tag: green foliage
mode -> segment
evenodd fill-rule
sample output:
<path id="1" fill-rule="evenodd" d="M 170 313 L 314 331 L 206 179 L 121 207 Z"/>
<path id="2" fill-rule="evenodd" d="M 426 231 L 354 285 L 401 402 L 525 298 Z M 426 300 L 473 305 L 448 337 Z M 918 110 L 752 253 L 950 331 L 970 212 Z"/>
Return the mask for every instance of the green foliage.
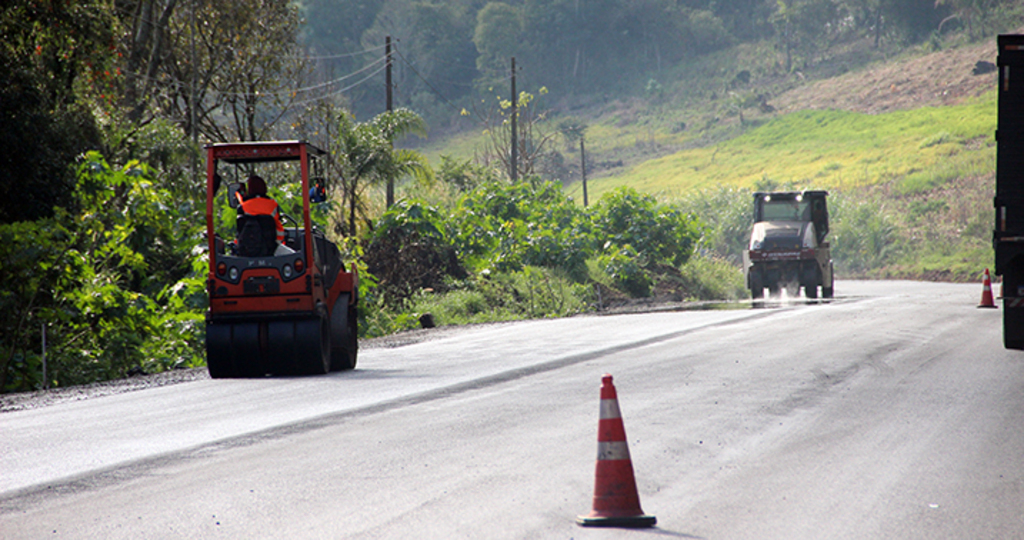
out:
<path id="1" fill-rule="evenodd" d="M 620 188 L 602 197 L 594 209 L 594 223 L 598 237 L 606 241 L 608 245 L 623 248 L 630 246 L 642 266 L 664 263 L 679 267 L 688 260 L 700 237 L 700 226 L 697 219 L 675 208 L 660 204 L 652 196 L 642 194 L 631 188 Z"/>
<path id="2" fill-rule="evenodd" d="M 380 288 L 366 297 L 367 336 L 415 328 L 420 313 L 431 313 L 439 325 L 567 315 L 587 309 L 591 293 L 591 280 L 595 278 L 634 297 L 649 297 L 658 267 L 684 265 L 699 240 L 700 227 L 696 219 L 672 207 L 658 203 L 652 198 L 626 189 L 608 196 L 589 211 L 580 208 L 554 183 L 533 179 L 515 184 L 490 180 L 461 195 L 448 212 L 416 201 L 400 201 L 382 216 L 367 243 L 367 270 L 379 279 Z M 696 291 L 700 279 L 691 275 Z"/>
<path id="3" fill-rule="evenodd" d="M 461 161 L 447 155 L 440 155 L 441 164 L 435 175 L 440 183 L 454 187 L 460 193 L 465 193 L 471 191 L 485 182 L 493 182 L 497 180 L 497 171 L 485 165 L 478 165 L 469 160 Z"/>
<path id="4" fill-rule="evenodd" d="M 682 283 L 690 298 L 696 300 L 730 300 L 746 298 L 748 293 L 742 271 L 736 264 L 714 255 L 695 255 L 680 269 Z"/>
<path id="5" fill-rule="evenodd" d="M 845 272 L 856 273 L 864 273 L 871 269 L 880 268 L 894 261 L 901 249 L 901 242 L 898 235 L 898 225 L 894 218 L 886 209 L 885 204 L 875 200 L 847 197 L 840 194 L 832 194 L 829 201 L 830 217 L 831 252 L 836 266 L 836 272 L 841 275 Z"/>
<path id="6" fill-rule="evenodd" d="M 585 284 L 576 283 L 557 270 L 532 266 L 525 266 L 519 270 L 511 272 L 487 272 L 470 281 L 463 282 L 460 287 L 446 293 L 424 292 L 411 298 L 411 309 L 413 313 L 431 313 L 438 325 L 464 324 L 522 319 L 529 318 L 562 317 L 586 311 L 589 300 L 589 289 Z"/>
<path id="7" fill-rule="evenodd" d="M 426 185 L 433 181 L 432 172 L 423 156 L 412 150 L 394 148 L 395 139 L 407 134 L 425 135 L 426 126 L 422 118 L 410 110 L 402 108 L 379 114 L 368 122 L 357 122 L 349 112 L 341 111 L 332 119 L 336 128 L 332 146 L 334 172 L 340 180 L 342 191 L 348 205 L 348 233 L 354 237 L 357 233 L 357 213 L 368 219 L 367 202 L 364 195 L 367 185 L 386 185 L 389 181 L 396 182 L 411 174 Z"/>
<path id="8" fill-rule="evenodd" d="M 442 215 L 434 208 L 413 201 L 399 201 L 382 216 L 367 244 L 365 255 L 368 272 L 377 278 L 381 295 L 391 302 L 400 301 L 425 288 L 443 288 L 446 280 L 450 277 L 458 279 L 464 278 L 466 274 L 457 258 L 455 249 L 448 238 Z"/>
<path id="9" fill-rule="evenodd" d="M 690 192 L 681 197 L 678 203 L 683 212 L 700 217 L 704 225 L 701 248 L 712 250 L 717 256 L 725 259 L 738 267 L 748 243 L 753 219 L 752 190 L 744 188 L 719 187 Z"/>
<path id="10" fill-rule="evenodd" d="M 640 256 L 637 251 L 628 244 L 620 246 L 611 246 L 597 258 L 598 265 L 602 272 L 610 277 L 615 287 L 630 294 L 634 297 L 646 297 L 650 296 L 652 281 L 651 277 L 639 260 Z"/>
<path id="11" fill-rule="evenodd" d="M 473 271 L 491 269 L 501 272 L 520 270 L 524 265 L 536 265 L 559 269 L 578 280 L 586 274 L 584 261 L 591 248 L 587 221 L 583 219 L 582 211 L 553 183 L 530 181 L 513 184 L 491 180 L 460 198 L 452 213 L 451 226 L 453 242 L 466 266 Z"/>
<path id="12" fill-rule="evenodd" d="M 112 169 L 98 154 L 90 153 L 78 165 L 75 193 L 80 209 L 76 214 L 59 208 L 53 218 L 0 225 L 0 277 L 7 286 L 0 293 L 3 355 L 0 359 L 0 386 L 5 391 L 34 389 L 43 385 L 41 366 L 41 327 L 46 326 L 49 385 L 78 384 L 123 376 L 131 367 L 157 371 L 182 365 L 189 366 L 202 363 L 202 316 L 199 310 L 205 303 L 205 269 L 201 254 L 190 252 L 197 239 L 194 230 L 174 208 L 167 192 L 152 185 L 151 170 L 135 161 L 120 169 Z"/>
<path id="13" fill-rule="evenodd" d="M 46 76 L 15 62 L 13 58 L 0 56 L 0 72 L 4 73 L 5 81 L 0 87 L 0 116 L 3 120 L 3 127 L 0 131 L 0 145 L 3 149 L 4 164 L 0 174 L 0 222 L 8 223 L 52 216 L 54 206 L 72 207 L 76 204 L 72 195 L 75 183 L 73 171 L 67 165 L 80 153 L 99 144 L 100 134 L 95 121 L 86 108 L 76 103 L 56 103 L 69 98 L 63 95 L 55 96 L 46 89 L 44 81 Z"/>
<path id="14" fill-rule="evenodd" d="M 477 22 L 472 40 L 478 52 L 476 62 L 478 71 L 486 77 L 498 79 L 500 72 L 507 71 L 509 64 L 509 57 L 515 56 L 522 26 L 522 15 L 520 9 L 503 2 L 492 1 L 485 4 L 477 13 Z"/>

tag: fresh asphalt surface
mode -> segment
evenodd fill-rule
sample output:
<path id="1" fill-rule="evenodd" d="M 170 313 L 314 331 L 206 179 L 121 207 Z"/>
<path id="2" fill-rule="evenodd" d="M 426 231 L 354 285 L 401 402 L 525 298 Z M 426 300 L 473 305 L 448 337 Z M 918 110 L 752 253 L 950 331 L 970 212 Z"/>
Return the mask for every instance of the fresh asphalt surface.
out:
<path id="1" fill-rule="evenodd" d="M 0 538 L 118 538 L 477 538 L 938 539 L 1024 539 L 1024 353 L 1002 349 L 1000 309 L 977 309 L 982 286 L 906 282 L 838 282 L 834 302 L 769 302 L 757 308 L 581 317 L 472 328 L 438 339 L 396 348 L 363 350 L 357 371 L 312 378 L 199 381 L 0 414 Z M 657 528 L 638 530 L 580 528 L 575 516 L 591 511 L 600 381 L 605 372 L 614 375 L 643 510 L 658 517 Z"/>

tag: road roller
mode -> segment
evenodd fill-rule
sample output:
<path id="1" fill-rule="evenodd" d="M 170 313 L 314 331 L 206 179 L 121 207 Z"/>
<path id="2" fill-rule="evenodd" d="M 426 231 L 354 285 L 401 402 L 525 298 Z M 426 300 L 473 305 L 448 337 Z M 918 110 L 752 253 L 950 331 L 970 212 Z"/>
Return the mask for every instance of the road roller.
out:
<path id="1" fill-rule="evenodd" d="M 276 141 L 207 144 L 207 193 L 206 220 L 209 255 L 208 291 L 209 307 L 206 317 L 206 350 L 209 373 L 214 379 L 313 375 L 355 369 L 358 346 L 358 274 L 353 264 L 347 270 L 338 248 L 311 221 L 311 196 L 322 201 L 326 152 L 305 141 Z M 277 208 L 276 215 L 251 215 L 243 211 L 246 181 L 258 176 L 269 185 L 299 186 L 301 209 L 297 197 Z"/>

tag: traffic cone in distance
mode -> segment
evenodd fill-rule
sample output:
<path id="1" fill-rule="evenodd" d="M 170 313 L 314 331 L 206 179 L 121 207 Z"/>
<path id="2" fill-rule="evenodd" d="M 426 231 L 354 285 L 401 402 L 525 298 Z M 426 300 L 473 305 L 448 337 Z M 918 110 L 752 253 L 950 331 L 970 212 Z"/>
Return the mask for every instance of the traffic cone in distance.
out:
<path id="1" fill-rule="evenodd" d="M 654 526 L 657 518 L 645 514 L 641 508 L 624 428 L 611 375 L 605 374 L 602 379 L 595 487 L 592 512 L 585 516 L 578 516 L 577 523 L 582 526 L 643 528 Z"/>
<path id="2" fill-rule="evenodd" d="M 990 271 L 986 268 L 984 272 L 983 289 L 981 303 L 977 306 L 980 308 L 996 308 L 993 297 L 991 287 L 991 282 L 989 272 Z"/>

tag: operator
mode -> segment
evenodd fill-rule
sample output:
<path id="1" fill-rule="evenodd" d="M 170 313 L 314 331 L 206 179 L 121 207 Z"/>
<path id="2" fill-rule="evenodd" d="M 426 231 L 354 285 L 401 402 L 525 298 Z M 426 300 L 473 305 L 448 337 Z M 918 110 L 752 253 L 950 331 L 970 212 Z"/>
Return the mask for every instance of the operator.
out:
<path id="1" fill-rule="evenodd" d="M 315 186 L 310 189 L 310 202 L 315 203 L 320 203 L 326 201 L 326 191 L 323 185 L 321 180 L 318 179 L 315 184 Z"/>
<path id="2" fill-rule="evenodd" d="M 276 231 L 276 239 L 279 252 L 282 248 L 293 251 L 283 245 L 285 234 L 284 228 L 280 218 L 280 213 L 278 205 L 274 200 L 266 195 L 266 183 L 260 176 L 252 175 L 247 180 L 246 196 L 242 200 L 239 209 L 239 214 L 258 215 L 270 215 L 274 219 Z"/>

